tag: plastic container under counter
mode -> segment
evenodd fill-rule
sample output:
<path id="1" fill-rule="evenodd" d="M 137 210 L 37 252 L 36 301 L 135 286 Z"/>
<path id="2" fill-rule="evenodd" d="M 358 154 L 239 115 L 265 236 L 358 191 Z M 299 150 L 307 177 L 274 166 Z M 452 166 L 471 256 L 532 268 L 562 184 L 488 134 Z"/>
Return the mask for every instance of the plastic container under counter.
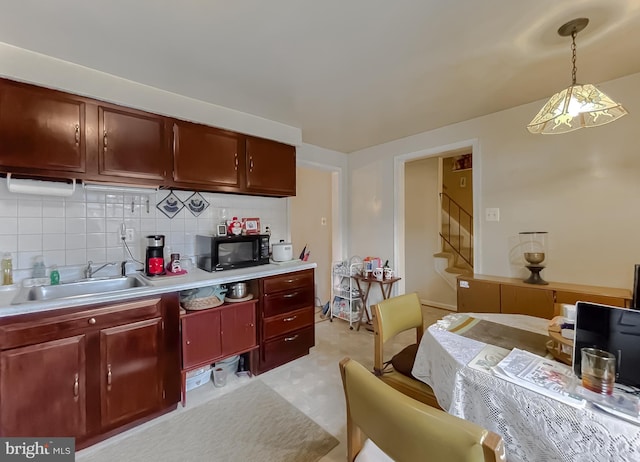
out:
<path id="1" fill-rule="evenodd" d="M 210 366 L 207 367 L 188 372 L 186 378 L 186 392 L 205 384 L 211 380 L 211 376 L 212 370 Z"/>
<path id="2" fill-rule="evenodd" d="M 233 375 L 237 372 L 240 358 L 240 356 L 236 355 L 223 360 L 219 361 L 214 364 L 214 368 L 222 368 L 226 370 L 228 377 Z"/>

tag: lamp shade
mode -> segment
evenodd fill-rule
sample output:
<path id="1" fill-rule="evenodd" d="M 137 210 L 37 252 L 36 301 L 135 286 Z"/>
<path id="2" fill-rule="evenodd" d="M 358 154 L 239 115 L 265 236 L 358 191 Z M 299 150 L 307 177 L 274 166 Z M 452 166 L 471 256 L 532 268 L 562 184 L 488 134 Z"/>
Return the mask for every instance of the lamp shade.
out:
<path id="1" fill-rule="evenodd" d="M 582 128 L 600 126 L 611 122 L 627 114 L 625 109 L 591 84 L 574 84 L 560 92 L 553 95 L 533 119 L 527 127 L 530 132 L 536 134 L 555 134 L 568 132 Z"/>

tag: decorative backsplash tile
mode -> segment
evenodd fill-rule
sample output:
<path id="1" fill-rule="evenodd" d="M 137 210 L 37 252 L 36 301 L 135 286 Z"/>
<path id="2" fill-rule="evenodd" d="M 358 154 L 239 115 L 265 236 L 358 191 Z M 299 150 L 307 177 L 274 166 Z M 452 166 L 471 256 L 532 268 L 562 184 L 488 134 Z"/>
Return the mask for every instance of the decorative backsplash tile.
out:
<path id="1" fill-rule="evenodd" d="M 189 197 L 185 203 L 187 208 L 190 210 L 193 215 L 197 217 L 208 208 L 210 204 L 202 197 L 200 193 L 196 192 L 196 193 Z"/>
<path id="2" fill-rule="evenodd" d="M 135 258 L 143 262 L 146 242 L 145 236 L 153 234 L 165 234 L 166 252 L 176 252 L 188 257 L 195 254 L 195 234 L 213 234 L 222 216 L 233 216 L 258 217 L 272 228 L 272 242 L 288 238 L 287 199 L 245 196 L 188 191 L 161 191 L 136 196 L 106 192 L 86 191 L 80 186 L 71 197 L 65 198 L 8 193 L 5 183 L 0 182 L 0 252 L 12 252 L 16 282 L 29 275 L 34 257 L 42 254 L 47 268 L 54 264 L 60 267 L 85 265 L 88 259 L 98 263 L 129 259 L 119 237 L 119 228 L 122 222 L 126 227 L 134 230 L 134 241 L 128 244 Z M 191 212 L 173 213 L 172 218 L 155 205 L 172 196 Z M 130 269 L 141 266 L 132 263 Z M 134 206 L 131 210 L 132 199 Z"/>
<path id="3" fill-rule="evenodd" d="M 180 210 L 184 207 L 184 203 L 176 196 L 171 191 L 166 197 L 157 204 L 157 208 L 165 214 L 170 219 L 177 215 Z"/>

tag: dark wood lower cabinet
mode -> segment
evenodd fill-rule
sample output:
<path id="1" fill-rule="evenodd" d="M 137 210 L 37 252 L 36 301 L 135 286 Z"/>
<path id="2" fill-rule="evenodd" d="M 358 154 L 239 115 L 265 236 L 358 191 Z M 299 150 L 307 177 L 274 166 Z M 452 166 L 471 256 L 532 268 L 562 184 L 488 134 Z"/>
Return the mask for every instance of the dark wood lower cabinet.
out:
<path id="1" fill-rule="evenodd" d="M 181 316 L 182 375 L 181 373 L 182 405 L 186 405 L 186 373 L 192 370 L 208 366 L 217 361 L 257 349 L 256 320 L 256 309 L 257 299 L 244 302 L 230 303 L 214 308 L 188 312 Z"/>
<path id="2" fill-rule="evenodd" d="M 0 352 L 0 412 L 1 432 L 2 436 L 51 437 L 74 435 L 81 438 L 86 432 L 86 380 L 85 361 L 86 335 L 70 337 Z"/>
<path id="3" fill-rule="evenodd" d="M 162 371 L 161 364 L 162 352 L 161 348 L 162 322 L 161 317 L 102 330 L 100 334 L 101 352 L 101 378 L 102 406 L 101 419 L 103 427 L 109 427 L 129 421 L 157 409 L 162 400 Z"/>
<path id="4" fill-rule="evenodd" d="M 264 372 L 286 363 L 309 353 L 309 349 L 315 345 L 314 314 L 314 269 L 309 269 L 261 279 L 261 286 L 262 300 L 260 322 L 260 351 L 258 357 L 258 372 Z"/>
<path id="5" fill-rule="evenodd" d="M 179 310 L 177 294 L 166 294 L 161 297 L 134 300 L 115 304 L 57 310 L 0 318 L 0 436 L 72 436 L 76 438 L 76 447 L 80 448 L 114 434 L 121 428 L 147 419 L 175 406 L 180 398 L 179 329 Z"/>

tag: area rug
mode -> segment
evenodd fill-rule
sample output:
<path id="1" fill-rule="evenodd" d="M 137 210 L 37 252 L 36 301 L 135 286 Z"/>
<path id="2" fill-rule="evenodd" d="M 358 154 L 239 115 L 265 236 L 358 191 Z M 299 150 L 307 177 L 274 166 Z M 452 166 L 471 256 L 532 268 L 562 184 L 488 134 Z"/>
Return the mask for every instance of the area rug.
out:
<path id="1" fill-rule="evenodd" d="M 299 410 L 258 379 L 253 379 L 250 383 L 188 411 L 179 413 L 168 419 L 101 450 L 86 459 L 97 462 L 125 461 L 130 462 L 210 462 L 315 462 L 338 444 L 338 440 L 328 433 Z"/>

